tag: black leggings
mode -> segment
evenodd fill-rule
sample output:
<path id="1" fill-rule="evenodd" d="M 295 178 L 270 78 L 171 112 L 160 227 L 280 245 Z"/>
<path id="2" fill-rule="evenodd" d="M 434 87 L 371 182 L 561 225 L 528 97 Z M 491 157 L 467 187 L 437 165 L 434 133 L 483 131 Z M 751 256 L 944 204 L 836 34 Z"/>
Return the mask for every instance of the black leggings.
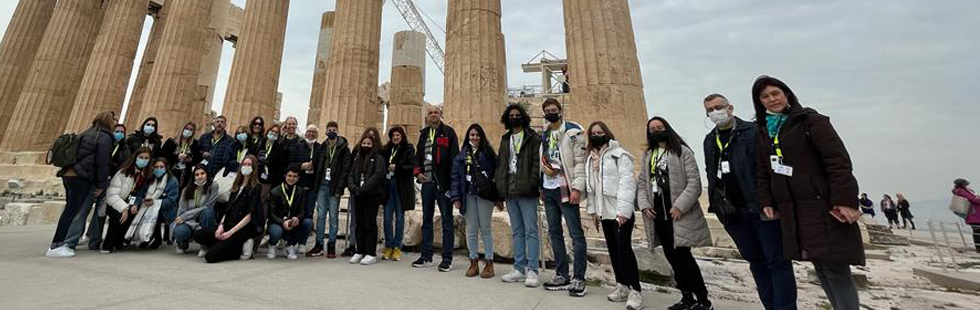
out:
<path id="1" fill-rule="evenodd" d="M 120 221 L 122 214 L 110 206 L 106 206 L 106 210 L 107 220 L 106 220 L 108 228 L 104 239 L 101 245 L 102 250 L 114 251 L 123 249 L 123 247 L 125 240 L 125 235 L 135 215 L 129 214 L 129 215 L 124 223 L 120 223 Z M 129 212 L 128 208 L 122 212 Z"/>
<path id="2" fill-rule="evenodd" d="M 633 250 L 631 241 L 635 220 L 634 216 L 620 226 L 616 220 L 602 220 L 601 223 L 608 251 L 613 268 L 617 283 L 627 286 L 636 291 L 641 291 L 637 261 Z"/>
<path id="3" fill-rule="evenodd" d="M 356 253 L 365 255 L 376 256 L 376 248 L 378 241 L 378 230 L 377 219 L 379 210 L 381 203 L 379 199 L 372 197 L 358 197 L 356 207 L 356 215 L 354 219 L 356 223 L 355 227 L 356 243 Z"/>
<path id="4" fill-rule="evenodd" d="M 201 245 L 209 248 L 205 257 L 206 263 L 214 263 L 232 260 L 238 260 L 241 256 L 244 243 L 255 234 L 246 231 L 252 228 L 248 227 L 243 228 L 226 240 L 218 240 L 215 236 L 216 227 L 214 228 L 203 228 L 197 231 L 193 235 L 193 240 Z"/>
<path id="5" fill-rule="evenodd" d="M 677 287 L 686 296 L 693 293 L 699 301 L 707 301 L 708 294 L 704 280 L 696 261 L 692 255 L 690 247 L 674 247 L 674 234 L 672 219 L 663 220 L 658 217 L 654 220 L 655 232 L 662 244 L 665 256 L 672 268 L 674 273 L 674 278 L 677 283 Z"/>
<path id="6" fill-rule="evenodd" d="M 975 246 L 976 251 L 980 254 L 980 224 L 970 224 L 971 229 L 972 227 L 973 238 Z"/>

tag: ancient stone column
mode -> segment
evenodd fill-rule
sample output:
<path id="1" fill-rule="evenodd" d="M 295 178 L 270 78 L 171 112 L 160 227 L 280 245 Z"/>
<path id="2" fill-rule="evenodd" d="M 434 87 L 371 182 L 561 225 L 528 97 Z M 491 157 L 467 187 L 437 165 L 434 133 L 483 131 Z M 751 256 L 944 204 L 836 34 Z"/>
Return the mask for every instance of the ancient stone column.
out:
<path id="1" fill-rule="evenodd" d="M 240 8 L 231 4 L 230 0 L 205 0 L 212 1 L 212 5 L 208 25 L 205 31 L 201 67 L 193 103 L 191 108 L 198 117 L 186 121 L 194 121 L 199 127 L 214 119 L 206 117 L 211 114 L 217 81 L 225 40 L 230 37 L 237 37 L 241 21 Z"/>
<path id="2" fill-rule="evenodd" d="M 403 31 L 395 34 L 391 76 L 391 86 L 389 94 L 388 127 L 399 126 L 404 127 L 409 139 L 413 144 L 417 140 L 424 121 L 423 112 L 425 83 L 426 45 L 427 36 L 423 33 L 414 31 Z"/>
<path id="3" fill-rule="evenodd" d="M 620 142 L 634 155 L 640 155 L 645 141 L 645 126 L 647 115 L 642 82 L 628 0 L 564 0 L 564 12 L 569 70 L 570 96 L 573 104 L 566 109 L 566 118 L 581 122 L 584 127 L 593 121 L 601 120 L 608 124 Z"/>
<path id="4" fill-rule="evenodd" d="M 383 0 L 338 0 L 336 4 L 336 15 L 334 35 L 327 67 L 323 104 L 320 118 L 321 122 L 337 121 L 340 126 L 340 134 L 350 137 L 358 137 L 364 129 L 381 123 L 383 118 L 378 93 L 379 64 L 382 8 Z"/>
<path id="5" fill-rule="evenodd" d="M 448 5 L 444 94 L 444 116 L 448 124 L 455 128 L 461 138 L 465 136 L 465 131 L 472 123 L 478 123 L 485 129 L 489 140 L 495 145 L 504 131 L 499 123 L 500 116 L 506 105 L 506 77 L 504 40 L 501 30 L 501 9 L 499 0 L 450 0 Z"/>
<path id="6" fill-rule="evenodd" d="M 228 123 L 233 125 L 246 124 L 255 116 L 262 116 L 268 120 L 273 115 L 276 108 L 275 103 L 278 85 L 289 4 L 289 0 L 249 0 L 246 5 L 243 26 L 234 57 L 224 104 L 224 114 L 228 119 Z"/>
<path id="7" fill-rule="evenodd" d="M 57 136 L 63 132 L 67 120 L 100 26 L 102 19 L 102 0 L 61 0 L 55 6 L 49 23 L 8 125 L 4 141 L 0 146 L 1 151 L 45 151 Z"/>
<path id="8" fill-rule="evenodd" d="M 148 8 L 149 0 L 107 0 L 105 4 L 105 15 L 81 84 L 66 128 L 66 132 L 80 132 L 90 126 L 90 122 L 95 115 L 104 111 L 111 110 L 120 116 L 129 82 L 145 18 Z"/>
<path id="9" fill-rule="evenodd" d="M 168 0 L 166 5 L 170 6 L 154 65 L 147 87 L 144 102 L 153 104 L 143 104 L 137 120 L 150 116 L 158 117 L 160 124 L 159 133 L 164 136 L 171 136 L 178 132 L 185 122 L 200 118 L 200 111 L 195 111 L 191 108 L 197 92 L 197 83 L 200 72 L 204 39 L 212 2 L 195 0 Z"/>
<path id="10" fill-rule="evenodd" d="M 308 119 L 307 124 L 317 124 L 322 130 L 327 122 L 321 122 L 320 117 L 326 74 L 326 70 L 327 62 L 330 56 L 330 46 L 332 41 L 335 13 L 332 11 L 328 11 L 322 14 L 315 64 L 311 93 L 309 104 Z"/>
<path id="11" fill-rule="evenodd" d="M 2 43 L 0 43 L 0 77 L 4 77 L 0 81 L 0 141 L 2 141 L 9 121 L 27 77 L 55 6 L 56 0 L 20 0 L 4 34 Z"/>
<path id="12" fill-rule="evenodd" d="M 154 19 L 149 36 L 146 42 L 142 58 L 139 67 L 135 84 L 131 93 L 124 124 L 125 123 L 128 129 L 133 129 L 141 124 L 140 114 L 145 97 L 147 85 L 155 63 L 155 59 L 158 52 L 163 31 L 165 27 L 167 19 L 166 17 L 170 6 L 165 5 L 150 14 Z"/>

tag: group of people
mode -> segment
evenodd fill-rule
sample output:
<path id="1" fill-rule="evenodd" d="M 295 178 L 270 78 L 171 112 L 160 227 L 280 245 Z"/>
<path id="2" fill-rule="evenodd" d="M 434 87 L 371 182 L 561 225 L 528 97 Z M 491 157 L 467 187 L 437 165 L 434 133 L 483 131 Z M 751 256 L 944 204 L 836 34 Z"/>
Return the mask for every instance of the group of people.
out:
<path id="1" fill-rule="evenodd" d="M 910 204 L 906 197 L 901 193 L 897 193 L 895 201 L 889 194 L 884 194 L 879 204 L 882 212 L 885 214 L 889 227 L 893 229 L 908 229 L 915 230 L 915 224 L 913 220 L 913 216 L 910 209 Z M 874 209 L 874 205 L 873 201 L 869 199 L 867 193 L 862 193 L 859 201 L 862 213 L 869 215 L 874 218 L 876 214 Z M 899 222 L 899 216 L 901 216 L 901 225 Z"/>
<path id="2" fill-rule="evenodd" d="M 466 277 L 495 278 L 491 217 L 494 209 L 506 209 L 512 227 L 513 269 L 500 280 L 585 297 L 586 241 L 583 224 L 593 225 L 604 234 L 617 284 L 607 300 L 626 303 L 627 309 L 643 309 L 637 262 L 631 239 L 639 215 L 652 248 L 662 246 L 683 298 L 667 309 L 713 309 L 701 271 L 690 250 L 712 243 L 699 200 L 702 190 L 700 168 L 691 148 L 663 116 L 651 117 L 644 129 L 647 144 L 642 154 L 630 154 L 606 123 L 597 120 L 586 127 L 563 118 L 563 104 L 550 98 L 542 106 L 547 125 L 541 133 L 533 130 L 528 112 L 519 105 L 506 106 L 500 120 L 507 132 L 492 146 L 481 124 L 469 125 L 459 142 L 455 129 L 444 123 L 440 107 L 429 107 L 416 145 L 411 144 L 403 127 L 390 127 L 384 144 L 379 130 L 369 127 L 350 146 L 334 121 L 326 125 L 326 140 L 320 141 L 318 127 L 310 125 L 300 137 L 295 117 L 267 127 L 261 116 L 229 133 L 224 116 L 215 118 L 212 130 L 197 137 L 195 124 L 187 123 L 179 135 L 162 142 L 156 118 L 149 118 L 129 137 L 110 111 L 97 115 L 91 128 L 79 134 L 78 163 L 61 170 L 68 202 L 46 256 L 70 257 L 84 233 L 90 209 L 95 212 L 88 227 L 89 248 L 111 254 L 134 244 L 151 249 L 171 240 L 180 254 L 193 242 L 200 244 L 199 256 L 209 263 L 252 258 L 263 237 L 268 236 L 268 258 L 275 259 L 283 242 L 287 259 L 296 259 L 298 255 L 336 257 L 339 204 L 344 193 L 349 191 L 350 245 L 341 255 L 349 255 L 351 264 L 370 265 L 378 261 L 378 212 L 383 211 L 384 245 L 379 259 L 401 261 L 405 211 L 415 209 L 417 183 L 421 184 L 422 240 L 413 268 L 433 267 L 433 221 L 436 210 L 441 213 L 442 251 L 438 271 L 453 270 L 454 209 L 465 218 L 469 262 Z M 705 135 L 704 146 L 710 204 L 708 211 L 716 214 L 750 266 L 762 304 L 768 309 L 796 309 L 797 292 L 791 260 L 811 261 L 834 309 L 858 309 L 860 303 L 849 266 L 865 264 L 857 221 L 861 215 L 849 154 L 827 117 L 801 105 L 791 89 L 778 79 L 761 75 L 751 88 L 756 119 L 751 122 L 734 117 L 734 107 L 723 95 L 713 94 L 704 99 L 703 108 L 716 127 Z M 539 277 L 538 203 L 542 203 L 556 266 L 554 277 L 544 283 Z M 305 243 L 315 227 L 315 246 L 304 252 Z M 571 240 L 571 258 L 566 249 L 565 228 Z"/>

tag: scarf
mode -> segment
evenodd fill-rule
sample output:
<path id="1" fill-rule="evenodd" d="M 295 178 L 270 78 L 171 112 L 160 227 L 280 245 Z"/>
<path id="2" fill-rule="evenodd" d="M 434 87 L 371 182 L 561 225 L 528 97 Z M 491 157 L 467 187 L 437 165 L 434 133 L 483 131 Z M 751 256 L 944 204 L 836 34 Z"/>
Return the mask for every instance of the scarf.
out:
<path id="1" fill-rule="evenodd" d="M 782 126 L 788 118 L 788 115 L 782 114 L 770 114 L 772 113 L 766 115 L 767 128 L 768 132 L 770 138 L 774 138 L 779 132 Z"/>

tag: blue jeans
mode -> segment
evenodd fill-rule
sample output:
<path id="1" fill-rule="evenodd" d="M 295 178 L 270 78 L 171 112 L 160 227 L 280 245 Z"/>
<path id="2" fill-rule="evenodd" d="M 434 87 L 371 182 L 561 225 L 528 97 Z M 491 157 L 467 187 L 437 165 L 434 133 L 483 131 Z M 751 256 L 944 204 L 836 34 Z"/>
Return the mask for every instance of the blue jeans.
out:
<path id="1" fill-rule="evenodd" d="M 814 267 L 822 288 L 831 304 L 832 308 L 838 310 L 860 310 L 859 295 L 851 272 L 850 267 L 847 263 L 835 263 L 813 262 Z"/>
<path id="2" fill-rule="evenodd" d="M 105 198 L 104 194 L 96 198 L 96 203 L 86 205 L 78 212 L 69 229 L 66 237 L 65 242 L 70 248 L 75 249 L 81 237 L 85 232 L 86 228 L 85 223 L 88 218 L 89 213 L 102 203 Z M 94 213 L 88 228 L 88 235 L 90 238 L 88 248 L 92 250 L 99 250 L 102 239 L 104 217 L 99 217 L 96 211 Z"/>
<path id="3" fill-rule="evenodd" d="M 293 228 L 287 231 L 279 223 L 269 223 L 267 229 L 269 238 L 268 243 L 270 245 L 276 245 L 281 238 L 285 238 L 288 246 L 299 244 L 305 244 L 312 222 L 310 219 L 302 219 L 299 226 Z"/>
<path id="4" fill-rule="evenodd" d="M 493 247 L 492 228 L 491 226 L 494 203 L 483 199 L 473 194 L 467 194 L 465 197 L 466 213 L 464 214 L 466 221 L 466 235 L 467 245 L 469 252 L 469 259 L 474 260 L 479 258 L 478 247 L 480 234 L 484 243 L 484 255 L 487 261 L 492 261 L 494 256 Z"/>
<path id="5" fill-rule="evenodd" d="M 443 250 L 442 257 L 443 261 L 452 262 L 452 254 L 454 247 L 454 230 L 453 209 L 446 192 L 438 189 L 437 185 L 433 182 L 427 182 L 422 185 L 422 207 L 423 211 L 422 228 L 423 239 L 422 240 L 421 251 L 422 258 L 431 261 L 433 256 L 432 251 L 434 235 L 433 219 L 437 203 L 441 215 Z"/>
<path id="6" fill-rule="evenodd" d="M 540 239 L 538 223 L 538 198 L 517 197 L 507 199 L 507 210 L 509 215 L 512 228 L 512 239 L 514 255 L 514 261 L 513 268 L 521 272 L 528 270 L 537 271 L 538 267 L 540 244 Z"/>
<path id="7" fill-rule="evenodd" d="M 330 182 L 323 182 L 317 191 L 317 199 L 316 208 L 317 212 L 316 223 L 316 244 L 323 245 L 324 238 L 326 231 L 326 220 L 329 212 L 329 244 L 332 245 L 336 243 L 337 229 L 339 222 L 338 218 L 339 212 L 339 203 L 341 198 L 330 193 L 331 189 Z"/>
<path id="8" fill-rule="evenodd" d="M 172 232 L 174 241 L 179 245 L 184 245 L 190 241 L 194 232 L 194 228 L 186 223 L 176 224 Z M 197 222 L 201 225 L 200 229 L 206 229 L 215 228 L 217 225 L 215 218 L 215 214 L 213 209 L 205 209 L 198 215 Z"/>
<path id="9" fill-rule="evenodd" d="M 93 183 L 88 180 L 77 177 L 64 177 L 63 182 L 66 192 L 66 205 L 59 219 L 56 230 L 51 243 L 51 248 L 55 248 L 65 244 L 65 240 L 71 226 L 79 212 L 86 208 L 90 208 L 95 198 L 93 194 L 95 187 Z"/>
<path id="10" fill-rule="evenodd" d="M 384 211 L 383 228 L 384 232 L 385 248 L 401 248 L 404 232 L 404 212 L 402 208 L 400 199 L 395 180 L 387 180 L 388 186 L 389 198 L 384 207 Z"/>
<path id="11" fill-rule="evenodd" d="M 579 205 L 575 204 L 562 203 L 560 189 L 544 189 L 544 203 L 549 235 L 556 264 L 556 274 L 567 278 L 569 265 L 562 226 L 563 217 L 572 240 L 574 266 L 574 279 L 584 280 L 587 266 L 586 259 L 587 246 L 581 222 Z"/>
<path id="12" fill-rule="evenodd" d="M 727 232 L 733 239 L 743 258 L 748 261 L 755 281 L 760 299 L 765 309 L 796 309 L 797 292 L 795 278 L 791 262 L 784 258 L 780 221 L 776 220 L 763 221 L 758 213 L 750 213 L 740 209 L 738 214 L 731 219 L 724 225 Z"/>

